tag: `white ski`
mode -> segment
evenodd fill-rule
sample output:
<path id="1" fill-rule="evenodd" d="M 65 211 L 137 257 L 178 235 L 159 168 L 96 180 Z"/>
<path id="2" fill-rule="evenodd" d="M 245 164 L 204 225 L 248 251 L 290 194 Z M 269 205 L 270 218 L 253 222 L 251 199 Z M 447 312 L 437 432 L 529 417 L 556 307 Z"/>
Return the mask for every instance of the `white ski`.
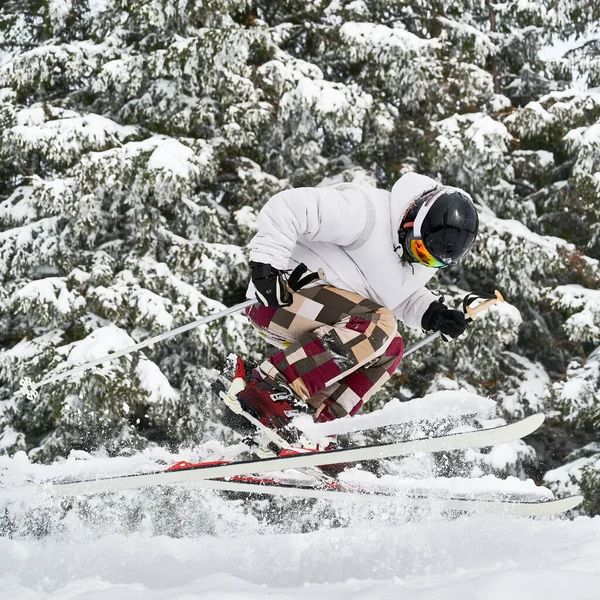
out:
<path id="1" fill-rule="evenodd" d="M 560 513 L 573 509 L 583 501 L 583 496 L 572 496 L 560 499 L 544 499 L 537 501 L 526 501 L 503 498 L 484 500 L 483 499 L 432 495 L 418 495 L 400 491 L 358 489 L 347 486 L 329 487 L 304 486 L 280 483 L 275 481 L 244 481 L 236 480 L 203 480 L 194 482 L 194 486 L 204 489 L 309 499 L 322 499 L 332 501 L 348 499 L 355 501 L 384 501 L 389 504 L 390 498 L 394 498 L 403 505 L 420 507 L 433 506 L 443 510 L 449 510 L 506 514 L 525 516 L 546 516 Z"/>
<path id="2" fill-rule="evenodd" d="M 345 434 L 364 433 L 399 425 L 411 425 L 427 421 L 440 424 L 445 420 L 449 425 L 467 421 L 467 417 L 476 418 L 479 413 L 491 413 L 496 406 L 494 401 L 463 391 L 445 391 L 441 393 L 433 393 L 419 399 L 403 402 L 393 399 L 382 408 L 371 412 L 322 423 L 315 423 L 309 414 L 301 414 L 294 417 L 289 426 L 298 433 L 300 447 L 315 449 L 329 437 Z M 213 393 L 234 413 L 243 417 L 256 431 L 256 445 L 263 448 L 272 442 L 281 449 L 297 449 L 298 445 L 293 446 L 281 437 L 277 431 L 267 427 L 243 408 L 238 399 L 238 395 L 244 388 L 246 384 L 245 378 L 235 376 L 232 381 L 222 378 L 217 379 L 211 386 Z M 443 393 L 445 400 L 451 393 L 454 402 L 452 411 L 448 412 L 446 407 L 440 402 Z"/>
<path id="3" fill-rule="evenodd" d="M 543 414 L 536 414 L 514 423 L 493 428 L 406 441 L 371 445 L 363 447 L 306 453 L 288 456 L 220 464 L 198 465 L 184 469 L 170 470 L 74 482 L 53 483 L 50 489 L 55 495 L 81 495 L 122 490 L 162 484 L 180 484 L 210 479 L 223 478 L 276 471 L 286 469 L 299 469 L 341 463 L 374 460 L 423 452 L 434 452 L 491 446 L 510 442 L 528 435 L 540 427 L 544 420 Z"/>
<path id="4" fill-rule="evenodd" d="M 464 391 L 434 392 L 423 397 L 402 402 L 395 398 L 388 401 L 384 407 L 365 414 L 358 414 L 353 417 L 346 417 L 322 423 L 315 423 L 309 414 L 294 417 L 291 424 L 311 439 L 318 440 L 328 436 L 368 432 L 398 426 L 411 427 L 421 423 L 448 424 L 466 423 L 479 417 L 488 418 L 494 413 L 496 406 L 495 401 Z M 447 405 L 450 398 L 452 405 Z"/>

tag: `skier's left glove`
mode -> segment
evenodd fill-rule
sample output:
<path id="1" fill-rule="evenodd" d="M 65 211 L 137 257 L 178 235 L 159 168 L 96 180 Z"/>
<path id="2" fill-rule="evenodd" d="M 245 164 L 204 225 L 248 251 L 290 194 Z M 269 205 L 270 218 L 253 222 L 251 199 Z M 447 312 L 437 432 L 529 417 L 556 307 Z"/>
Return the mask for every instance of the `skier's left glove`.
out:
<path id="1" fill-rule="evenodd" d="M 291 305 L 293 300 L 292 295 L 288 289 L 283 273 L 269 264 L 251 261 L 249 264 L 251 271 L 252 280 L 256 291 L 256 297 L 263 305 L 275 308 L 288 306 Z"/>
<path id="2" fill-rule="evenodd" d="M 423 315 L 421 323 L 422 327 L 425 331 L 432 332 L 439 331 L 443 334 L 452 338 L 456 338 L 466 331 L 467 325 L 464 313 L 459 310 L 450 309 L 444 304 L 436 301 L 431 304 Z"/>

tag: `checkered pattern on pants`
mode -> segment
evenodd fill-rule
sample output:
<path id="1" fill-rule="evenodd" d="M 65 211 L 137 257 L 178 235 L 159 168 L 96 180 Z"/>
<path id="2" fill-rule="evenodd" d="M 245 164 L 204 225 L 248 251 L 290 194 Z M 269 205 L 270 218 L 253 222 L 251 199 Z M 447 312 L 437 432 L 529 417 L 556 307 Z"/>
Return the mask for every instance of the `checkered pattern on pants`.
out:
<path id="1" fill-rule="evenodd" d="M 279 383 L 286 383 L 298 397 L 306 401 L 314 408 L 317 420 L 324 421 L 355 414 L 366 400 L 388 380 L 397 368 L 404 351 L 403 341 L 397 330 L 396 318 L 390 310 L 362 296 L 331 286 L 317 286 L 294 293 L 292 306 L 281 308 L 272 308 L 254 304 L 245 313 L 258 331 L 277 345 L 289 344 L 259 365 L 259 371 L 265 380 L 275 386 Z"/>

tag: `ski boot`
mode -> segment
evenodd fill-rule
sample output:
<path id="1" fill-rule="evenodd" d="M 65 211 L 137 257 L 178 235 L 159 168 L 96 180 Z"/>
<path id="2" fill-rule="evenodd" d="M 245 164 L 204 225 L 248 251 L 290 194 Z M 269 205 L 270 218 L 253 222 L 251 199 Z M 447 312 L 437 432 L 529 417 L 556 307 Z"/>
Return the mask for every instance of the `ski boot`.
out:
<path id="1" fill-rule="evenodd" d="M 236 356 L 235 372 L 231 382 L 224 383 L 221 379 L 212 385 L 213 391 L 231 411 L 225 424 L 246 436 L 246 442 L 256 454 L 263 457 L 288 455 L 319 450 L 331 450 L 336 448 L 334 435 L 325 448 L 316 444 L 291 425 L 291 417 L 301 412 L 295 401 L 296 397 L 291 390 L 276 389 L 258 377 L 247 382 L 246 370 L 242 360 Z M 343 463 L 314 468 L 333 478 L 349 465 Z"/>
<path id="2" fill-rule="evenodd" d="M 293 395 L 292 392 L 281 391 L 274 388 L 265 382 L 259 379 L 252 379 L 241 392 L 237 394 L 237 398 L 243 410 L 253 416 L 265 426 L 277 431 L 284 430 L 289 424 L 291 420 L 289 414 L 293 412 L 298 412 L 292 404 Z"/>
<path id="3" fill-rule="evenodd" d="M 262 441 L 258 443 L 265 446 L 273 443 L 280 448 L 303 445 L 300 432 L 290 425 L 291 416 L 300 412 L 294 404 L 295 395 L 290 391 L 278 390 L 258 378 L 247 381 L 246 370 L 241 359 L 236 357 L 235 373 L 231 382 L 217 380 L 212 386 L 213 391 L 231 411 L 226 424 L 235 429 L 243 435 L 254 436 L 258 433 Z M 236 420 L 241 421 L 245 420 L 245 424 L 240 425 Z"/>

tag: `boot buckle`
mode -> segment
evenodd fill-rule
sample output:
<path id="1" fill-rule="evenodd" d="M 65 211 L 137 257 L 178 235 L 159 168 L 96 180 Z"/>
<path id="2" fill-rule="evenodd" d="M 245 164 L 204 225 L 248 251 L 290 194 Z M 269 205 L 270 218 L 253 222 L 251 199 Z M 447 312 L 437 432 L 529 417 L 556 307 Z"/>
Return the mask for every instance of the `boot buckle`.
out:
<path id="1" fill-rule="evenodd" d="M 290 398 L 290 393 L 288 392 L 275 392 L 270 394 L 270 398 L 274 401 L 278 401 L 289 400 Z"/>

